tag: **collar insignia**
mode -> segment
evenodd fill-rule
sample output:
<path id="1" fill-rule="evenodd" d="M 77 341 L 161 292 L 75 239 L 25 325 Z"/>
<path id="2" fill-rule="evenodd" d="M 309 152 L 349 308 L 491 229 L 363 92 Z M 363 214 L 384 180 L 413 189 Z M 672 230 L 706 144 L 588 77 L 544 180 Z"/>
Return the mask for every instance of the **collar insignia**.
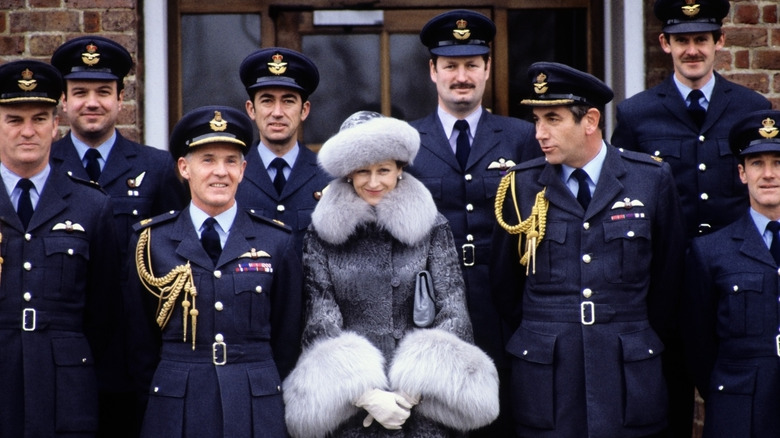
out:
<path id="1" fill-rule="evenodd" d="M 682 6 L 681 9 L 684 15 L 688 17 L 695 17 L 700 11 L 700 5 L 696 4 L 696 0 L 686 0 L 686 5 Z"/>
<path id="2" fill-rule="evenodd" d="M 97 52 L 97 45 L 91 43 L 86 46 L 86 52 L 81 54 L 81 58 L 83 63 L 88 66 L 93 66 L 97 64 L 100 60 L 100 53 Z"/>
<path id="3" fill-rule="evenodd" d="M 548 90 L 548 83 L 546 82 L 547 76 L 543 73 L 539 73 L 536 78 L 536 82 L 533 85 L 535 94 L 545 94 Z"/>
<path id="4" fill-rule="evenodd" d="M 144 171 L 136 177 L 134 178 L 130 178 L 127 180 L 127 184 L 129 188 L 138 188 L 142 183 L 146 173 L 146 171 Z"/>
<path id="5" fill-rule="evenodd" d="M 77 223 L 73 223 L 68 220 L 63 223 L 58 223 L 53 226 L 52 231 L 63 230 L 69 233 L 74 231 L 78 231 L 85 232 L 83 226 Z"/>
<path id="6" fill-rule="evenodd" d="M 456 29 L 453 29 L 452 33 L 455 39 L 460 40 L 467 40 L 470 36 L 470 30 L 466 27 L 468 24 L 466 20 L 461 19 L 456 21 Z"/>
<path id="7" fill-rule="evenodd" d="M 767 139 L 773 138 L 777 136 L 779 131 L 775 124 L 775 120 L 769 118 L 765 118 L 762 122 L 763 127 L 758 129 L 759 134 L 763 137 Z"/>
<path id="8" fill-rule="evenodd" d="M 275 75 L 280 75 L 285 73 L 287 69 L 287 63 L 282 61 L 283 57 L 281 54 L 277 53 L 272 56 L 273 61 L 268 63 L 267 64 L 270 72 Z"/>
<path id="9" fill-rule="evenodd" d="M 640 207 L 645 205 L 641 201 L 637 200 L 632 200 L 629 198 L 625 198 L 621 201 L 615 202 L 611 208 L 613 210 L 622 208 L 628 210 L 634 207 Z"/>
<path id="10" fill-rule="evenodd" d="M 502 157 L 497 160 L 492 162 L 488 165 L 487 169 L 497 169 L 503 172 L 506 172 L 510 168 L 515 166 L 516 164 L 512 159 L 508 160 Z"/>
<path id="11" fill-rule="evenodd" d="M 24 91 L 30 91 L 34 90 L 37 86 L 37 80 L 33 79 L 33 73 L 30 69 L 26 69 L 21 73 L 22 79 L 17 81 L 19 88 Z"/>
<path id="12" fill-rule="evenodd" d="M 271 256 L 270 254 L 262 250 L 258 251 L 255 248 L 251 248 L 250 251 L 240 255 L 239 258 L 249 258 L 256 259 L 262 257 L 270 258 Z"/>
<path id="13" fill-rule="evenodd" d="M 211 130 L 217 132 L 221 132 L 226 130 L 227 126 L 227 121 L 223 119 L 220 111 L 215 111 L 214 117 L 209 123 Z"/>

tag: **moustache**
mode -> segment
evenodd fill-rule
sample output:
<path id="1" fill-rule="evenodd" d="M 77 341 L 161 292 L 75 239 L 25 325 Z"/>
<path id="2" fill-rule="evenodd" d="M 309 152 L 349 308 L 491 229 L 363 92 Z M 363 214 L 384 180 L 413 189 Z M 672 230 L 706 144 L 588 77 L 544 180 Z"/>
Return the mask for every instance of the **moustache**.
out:
<path id="1" fill-rule="evenodd" d="M 452 85 L 451 85 L 450 89 L 471 89 L 475 88 L 475 85 L 467 83 L 456 83 Z"/>

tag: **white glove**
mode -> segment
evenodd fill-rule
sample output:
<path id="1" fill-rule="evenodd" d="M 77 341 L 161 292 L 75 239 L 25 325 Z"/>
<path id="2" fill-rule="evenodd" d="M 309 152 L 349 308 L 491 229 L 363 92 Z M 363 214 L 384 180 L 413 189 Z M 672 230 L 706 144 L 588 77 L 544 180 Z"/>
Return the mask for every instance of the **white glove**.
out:
<path id="1" fill-rule="evenodd" d="M 378 389 L 372 389 L 361 395 L 355 403 L 356 406 L 364 409 L 369 413 L 363 422 L 363 427 L 369 427 L 374 420 L 381 424 L 385 429 L 394 430 L 400 429 L 410 414 L 410 409 L 414 406 L 407 401 L 405 397 L 395 393 Z"/>
<path id="2" fill-rule="evenodd" d="M 421 398 L 421 394 L 411 395 L 402 390 L 395 390 L 394 393 L 404 398 L 412 407 L 420 403 Z"/>

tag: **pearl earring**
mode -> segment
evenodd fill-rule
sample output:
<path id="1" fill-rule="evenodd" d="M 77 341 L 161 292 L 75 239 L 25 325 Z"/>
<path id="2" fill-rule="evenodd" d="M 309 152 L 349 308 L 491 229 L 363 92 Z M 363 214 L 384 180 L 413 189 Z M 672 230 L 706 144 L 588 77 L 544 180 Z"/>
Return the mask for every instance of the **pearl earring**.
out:
<path id="1" fill-rule="evenodd" d="M 397 179 L 399 180 L 399 181 L 403 179 L 403 175 L 399 175 Z"/>
<path id="2" fill-rule="evenodd" d="M 353 182 L 352 178 L 348 177 L 347 176 L 346 181 L 347 183 L 351 184 Z"/>

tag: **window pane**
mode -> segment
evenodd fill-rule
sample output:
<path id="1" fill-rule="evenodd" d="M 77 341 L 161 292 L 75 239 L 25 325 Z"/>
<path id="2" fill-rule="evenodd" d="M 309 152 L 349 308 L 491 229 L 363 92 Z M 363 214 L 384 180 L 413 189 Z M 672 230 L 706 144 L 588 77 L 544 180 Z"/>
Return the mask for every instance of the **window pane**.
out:
<path id="1" fill-rule="evenodd" d="M 380 40 L 378 35 L 356 35 L 312 35 L 302 37 L 302 51 L 317 65 L 320 75 L 320 83 L 317 89 L 310 97 L 311 111 L 304 125 L 304 140 L 306 144 L 321 144 L 338 131 L 340 124 L 351 114 L 360 110 L 371 110 L 379 112 L 381 108 L 380 67 Z"/>
<path id="2" fill-rule="evenodd" d="M 247 94 L 239 78 L 238 70 L 241 62 L 246 56 L 260 47 L 260 16 L 249 14 L 184 14 L 181 21 L 182 33 L 182 101 L 184 113 L 195 108 L 206 105 L 225 105 L 244 110 Z"/>
<path id="3" fill-rule="evenodd" d="M 435 110 L 437 105 L 437 93 L 435 84 L 430 80 L 429 67 L 430 55 L 427 48 L 421 43 L 418 34 L 395 34 L 390 36 L 391 74 L 391 90 L 392 116 L 410 121 L 424 117 Z"/>
<path id="4" fill-rule="evenodd" d="M 585 8 L 562 8 L 560 9 L 531 9 L 511 10 L 508 15 L 510 86 L 510 99 L 509 103 L 510 115 L 517 117 L 526 117 L 529 111 L 518 103 L 530 95 L 532 86 L 527 77 L 527 70 L 532 63 L 540 61 L 550 61 L 563 63 L 583 71 L 587 70 L 587 17 Z"/>

